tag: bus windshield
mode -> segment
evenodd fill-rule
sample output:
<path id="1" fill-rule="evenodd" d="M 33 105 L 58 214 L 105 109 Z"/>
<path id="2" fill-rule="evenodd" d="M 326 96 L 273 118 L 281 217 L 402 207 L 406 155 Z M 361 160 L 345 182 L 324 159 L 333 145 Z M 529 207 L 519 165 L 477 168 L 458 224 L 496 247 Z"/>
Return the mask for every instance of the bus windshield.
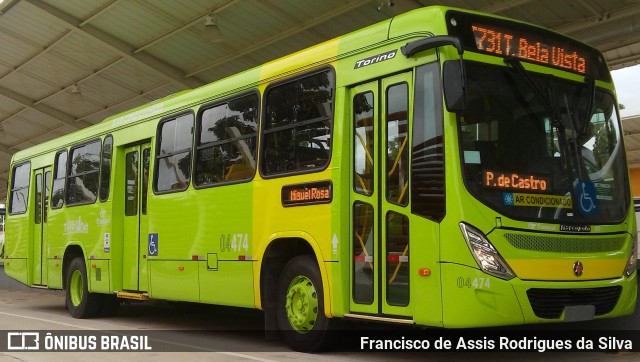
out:
<path id="1" fill-rule="evenodd" d="M 531 220 L 572 224 L 615 223 L 624 220 L 629 206 L 629 189 L 619 121 L 614 98 L 611 93 L 597 87 L 591 82 L 580 83 L 526 71 L 520 67 L 509 67 L 467 62 L 467 110 L 458 114 L 459 136 L 461 148 L 461 157 L 466 187 L 478 199 L 502 214 L 520 220 Z"/>

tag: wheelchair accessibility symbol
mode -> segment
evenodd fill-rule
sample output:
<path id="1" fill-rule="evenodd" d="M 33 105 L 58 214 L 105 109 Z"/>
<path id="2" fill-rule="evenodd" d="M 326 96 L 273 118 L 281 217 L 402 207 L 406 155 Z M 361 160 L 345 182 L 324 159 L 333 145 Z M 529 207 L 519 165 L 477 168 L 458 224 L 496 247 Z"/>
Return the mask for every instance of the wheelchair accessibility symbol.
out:
<path id="1" fill-rule="evenodd" d="M 594 184 L 592 182 L 579 180 L 576 186 L 576 193 L 578 200 L 578 204 L 579 210 L 581 215 L 590 215 L 595 214 L 598 212 L 596 192 Z"/>
<path id="2" fill-rule="evenodd" d="M 157 232 L 152 234 L 148 234 L 148 256 L 158 256 L 158 236 Z"/>

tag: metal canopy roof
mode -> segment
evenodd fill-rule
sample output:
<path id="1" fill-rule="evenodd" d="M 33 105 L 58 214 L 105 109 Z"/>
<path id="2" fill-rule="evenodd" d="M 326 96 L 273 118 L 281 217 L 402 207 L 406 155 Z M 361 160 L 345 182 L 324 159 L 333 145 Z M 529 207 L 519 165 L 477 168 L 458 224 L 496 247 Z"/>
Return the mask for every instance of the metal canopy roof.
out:
<path id="1" fill-rule="evenodd" d="M 553 29 L 589 43 L 603 51 L 613 70 L 640 62 L 640 0 L 583 0 L 567 1 L 545 0 L 456 0 L 440 1 L 418 0 L 198 0 L 173 1 L 117 0 L 4 0 L 0 5 L 0 198 L 5 196 L 10 157 L 14 152 L 98 122 L 111 115 L 184 89 L 196 87 L 418 7 L 439 4 L 478 10 L 519 19 Z M 213 44 L 202 38 L 206 18 L 213 14 L 224 40 Z M 640 151 L 640 119 L 624 120 L 630 128 L 629 138 L 638 133 L 638 139 L 628 144 Z M 629 153 L 629 164 L 640 167 L 640 152 Z"/>

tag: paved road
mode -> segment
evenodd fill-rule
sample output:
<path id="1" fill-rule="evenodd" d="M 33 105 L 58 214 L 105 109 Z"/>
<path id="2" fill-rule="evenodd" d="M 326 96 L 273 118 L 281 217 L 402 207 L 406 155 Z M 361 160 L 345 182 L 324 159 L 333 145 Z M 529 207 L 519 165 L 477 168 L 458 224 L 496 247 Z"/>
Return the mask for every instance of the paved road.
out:
<path id="1" fill-rule="evenodd" d="M 156 362 L 181 360 L 196 361 L 289 361 L 298 360 L 321 361 L 338 361 L 347 360 L 372 362 L 417 360 L 426 361 L 493 361 L 497 360 L 530 361 L 562 360 L 569 361 L 640 361 L 640 354 L 627 352 L 613 353 L 594 352 L 572 353 L 535 352 L 519 353 L 492 352 L 474 353 L 409 353 L 387 352 L 383 353 L 363 352 L 332 352 L 308 355 L 289 351 L 281 341 L 266 341 L 258 331 L 263 327 L 262 312 L 238 308 L 163 302 L 134 303 L 122 306 L 116 317 L 81 320 L 71 318 L 64 307 L 64 295 L 60 292 L 49 292 L 32 289 L 18 291 L 0 290 L 0 330 L 11 331 L 37 330 L 42 331 L 65 331 L 93 334 L 103 331 L 118 331 L 115 333 L 150 334 L 154 343 L 170 350 L 186 348 L 199 352 L 160 352 L 156 351 L 138 352 L 30 352 L 0 351 L 0 362 L 11 361 L 94 361 L 138 361 L 151 358 Z M 639 314 L 619 319 L 553 326 L 554 329 L 631 329 L 637 334 L 640 325 Z M 0 332 L 0 339 L 4 337 L 4 332 Z M 161 334 L 155 331 L 162 330 Z"/>

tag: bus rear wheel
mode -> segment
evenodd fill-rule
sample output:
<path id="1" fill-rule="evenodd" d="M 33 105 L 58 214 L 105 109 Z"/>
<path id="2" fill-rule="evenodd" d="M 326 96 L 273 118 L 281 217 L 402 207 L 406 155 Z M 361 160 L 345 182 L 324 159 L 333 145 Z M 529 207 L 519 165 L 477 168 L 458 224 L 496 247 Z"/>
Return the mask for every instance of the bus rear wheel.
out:
<path id="1" fill-rule="evenodd" d="M 66 306 L 70 314 L 75 318 L 83 319 L 95 317 L 98 313 L 102 304 L 101 295 L 88 292 L 88 281 L 86 267 L 84 260 L 80 257 L 76 257 L 70 262 L 66 276 Z"/>
<path id="2" fill-rule="evenodd" d="M 329 320 L 324 313 L 323 287 L 320 272 L 316 262 L 308 256 L 298 256 L 288 262 L 279 276 L 277 298 L 277 318 L 279 328 L 286 343 L 295 350 L 305 352 L 311 352 L 319 350 L 323 347 L 329 327 Z"/>

